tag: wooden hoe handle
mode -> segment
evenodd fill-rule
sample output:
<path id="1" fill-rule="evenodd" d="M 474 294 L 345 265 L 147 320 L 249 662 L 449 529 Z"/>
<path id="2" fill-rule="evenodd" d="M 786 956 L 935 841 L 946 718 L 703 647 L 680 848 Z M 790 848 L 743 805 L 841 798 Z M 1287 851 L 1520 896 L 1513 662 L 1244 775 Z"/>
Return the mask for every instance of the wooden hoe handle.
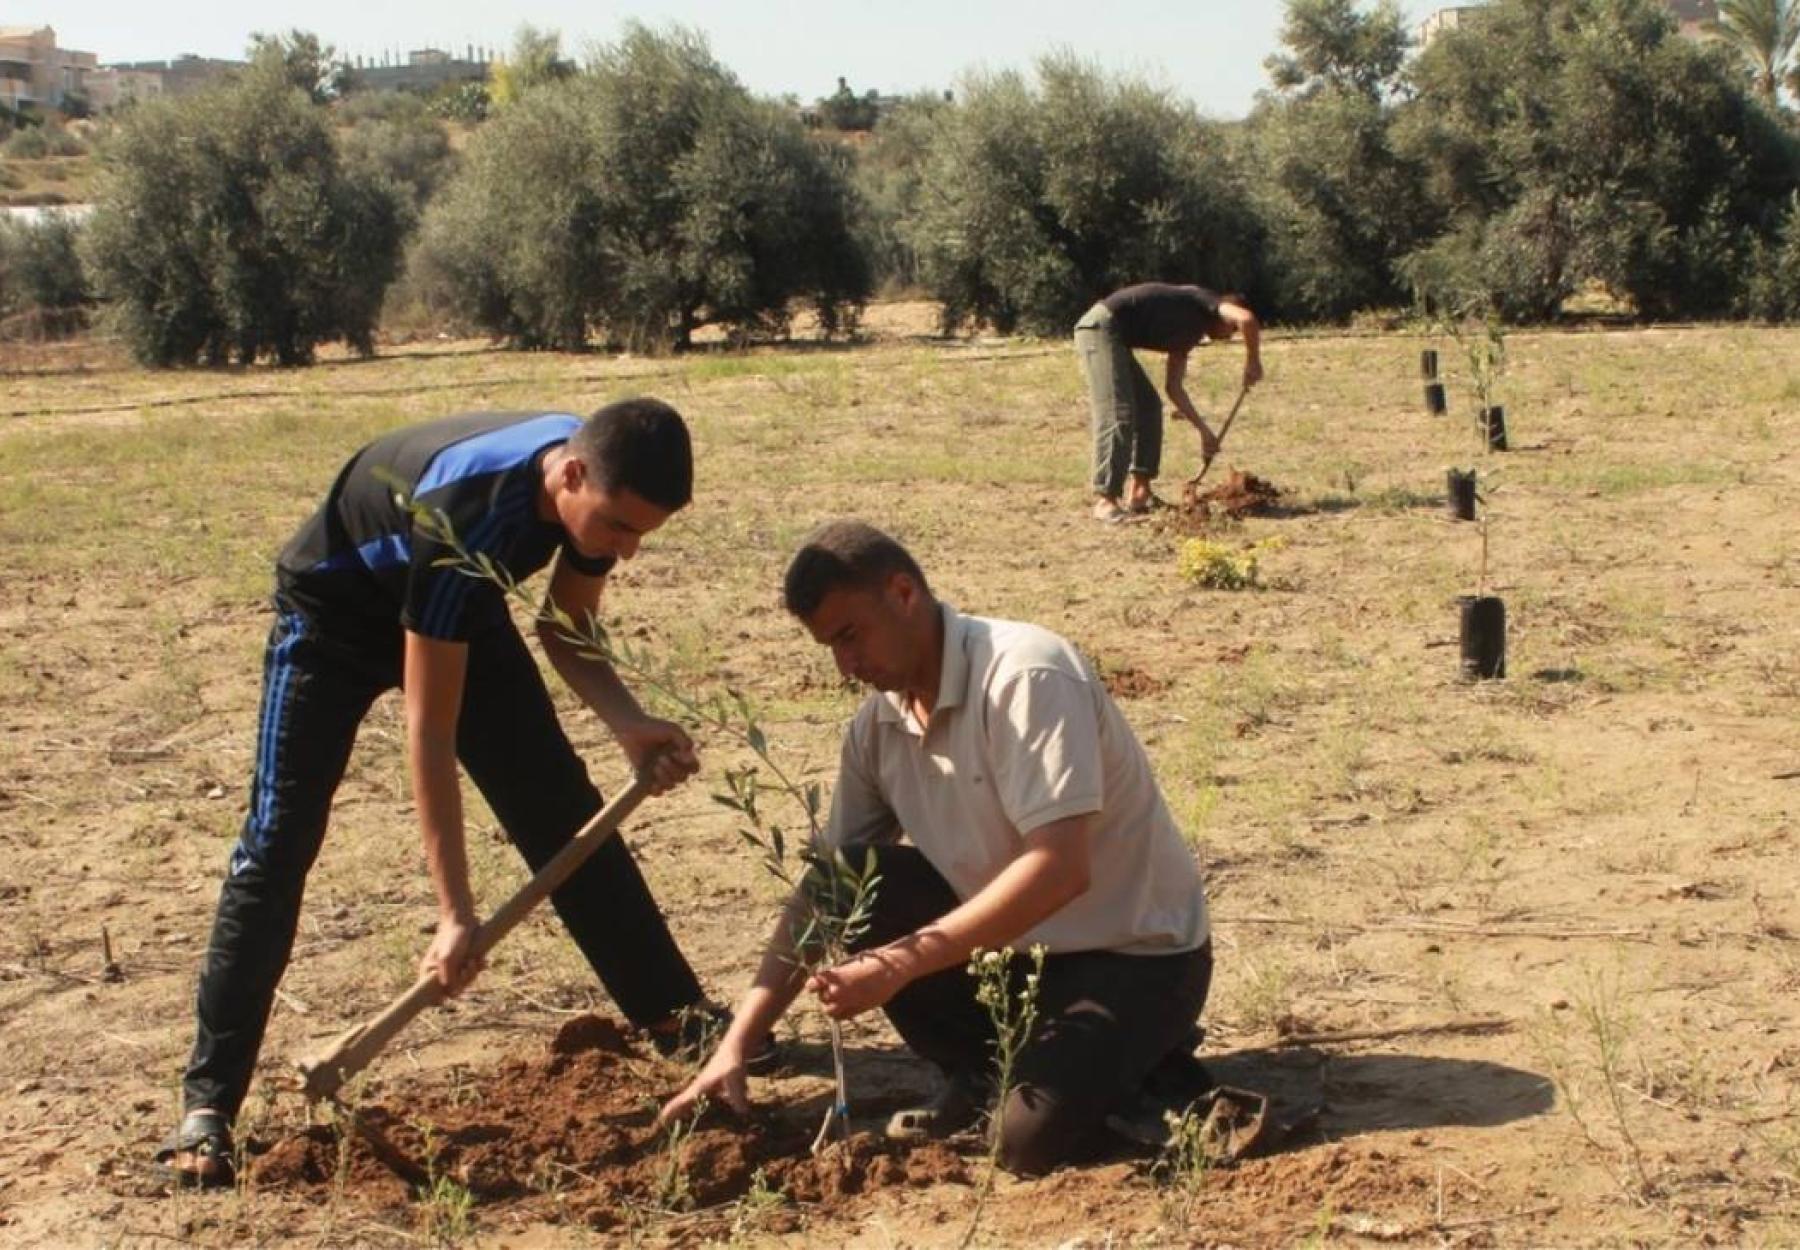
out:
<path id="1" fill-rule="evenodd" d="M 471 942 L 468 958 L 479 959 L 491 951 L 537 904 L 562 885 L 648 796 L 651 784 L 647 769 L 600 811 L 559 852 L 485 922 L 479 926 Z M 366 1067 L 417 1014 L 445 1000 L 445 990 L 435 975 L 426 975 L 395 999 L 377 1016 L 344 1032 L 324 1050 L 297 1063 L 307 1099 L 316 1100 L 332 1096 L 351 1078 Z"/>
<path id="2" fill-rule="evenodd" d="M 1249 386 L 1241 388 L 1218 434 L 1216 446 L 1222 449 L 1222 444 L 1231 427 L 1240 408 L 1249 391 Z M 1206 475 L 1215 456 L 1205 456 L 1200 471 L 1186 483 L 1190 489 L 1196 488 Z"/>

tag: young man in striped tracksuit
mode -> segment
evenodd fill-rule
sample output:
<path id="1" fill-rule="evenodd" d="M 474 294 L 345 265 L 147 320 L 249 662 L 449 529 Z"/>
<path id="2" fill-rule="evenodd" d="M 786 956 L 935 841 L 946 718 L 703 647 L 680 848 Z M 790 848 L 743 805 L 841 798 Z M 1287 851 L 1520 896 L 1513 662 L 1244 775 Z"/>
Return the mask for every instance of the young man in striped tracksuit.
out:
<path id="1" fill-rule="evenodd" d="M 452 551 L 414 526 L 414 503 L 443 513 L 457 541 L 521 581 L 554 562 L 546 598 L 579 622 L 596 609 L 609 571 L 692 497 L 692 454 L 687 428 L 673 407 L 645 397 L 612 403 L 586 419 L 565 413 L 469 414 L 395 431 L 362 448 L 341 470 L 322 505 L 280 555 L 248 814 L 229 862 L 197 994 L 197 1036 L 184 1080 L 184 1119 L 156 1156 L 177 1183 L 224 1184 L 232 1179 L 231 1124 L 247 1091 L 276 989 L 292 950 L 303 893 L 358 726 L 377 695 L 403 689 L 411 783 L 438 908 L 437 930 L 420 966 L 458 992 L 480 969 L 467 955 L 477 924 L 468 874 L 458 763 L 469 775 L 533 871 L 550 859 L 603 803 L 559 723 L 549 694 L 496 584 L 442 564 Z M 703 1001 L 701 991 L 622 839 L 612 838 L 552 898 L 563 923 L 622 1012 L 666 1051 L 677 1049 Z M 647 715 L 608 664 L 583 657 L 553 631 L 539 627 L 539 640 L 560 676 L 607 725 L 634 769 L 650 767 L 658 793 L 697 771 L 694 745 L 679 726 Z"/>

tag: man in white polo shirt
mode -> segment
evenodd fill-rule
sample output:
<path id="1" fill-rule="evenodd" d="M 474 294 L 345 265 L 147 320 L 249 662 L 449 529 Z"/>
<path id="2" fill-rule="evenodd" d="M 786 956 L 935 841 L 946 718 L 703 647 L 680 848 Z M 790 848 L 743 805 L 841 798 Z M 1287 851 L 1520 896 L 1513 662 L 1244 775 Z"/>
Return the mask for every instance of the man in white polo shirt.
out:
<path id="1" fill-rule="evenodd" d="M 785 605 L 833 655 L 841 672 L 875 687 L 846 732 L 825 838 L 835 848 L 877 855 L 880 877 L 872 922 L 857 956 L 806 981 L 827 1013 L 842 1020 L 881 1006 L 906 1044 L 945 1072 L 945 1091 L 934 1104 L 890 1127 L 942 1133 L 969 1123 L 985 1098 L 995 1035 L 965 966 L 975 948 L 1048 949 L 1038 996 L 1040 1025 L 1017 1064 L 1000 1157 L 1014 1171 L 1037 1174 L 1081 1155 L 1109 1112 L 1132 1099 L 1158 1063 L 1190 1051 L 1213 971 L 1207 912 L 1198 864 L 1177 830 L 1139 741 L 1089 666 L 1066 640 L 1033 625 L 965 616 L 936 600 L 916 562 L 896 541 L 861 522 L 834 522 L 813 532 L 788 568 Z M 684 1114 L 704 1095 L 746 1110 L 746 1057 L 804 987 L 793 962 L 791 904 L 727 1033 L 705 1068 L 662 1112 L 665 1120 Z"/>

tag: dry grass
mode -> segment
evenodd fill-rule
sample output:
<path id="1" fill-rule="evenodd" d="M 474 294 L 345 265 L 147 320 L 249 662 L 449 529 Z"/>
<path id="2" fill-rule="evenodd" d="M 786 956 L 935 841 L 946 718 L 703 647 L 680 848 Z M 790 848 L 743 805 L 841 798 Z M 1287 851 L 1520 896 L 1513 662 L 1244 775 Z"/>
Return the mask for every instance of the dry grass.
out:
<path id="1" fill-rule="evenodd" d="M 133 1198 L 120 1178 L 163 1128 L 189 1032 L 191 981 L 247 780 L 271 557 L 352 447 L 381 429 L 459 409 L 587 406 L 632 391 L 663 395 L 692 419 L 700 458 L 699 499 L 617 577 L 609 609 L 701 683 L 731 681 L 758 701 L 779 750 L 826 779 L 853 696 L 775 602 L 785 556 L 816 519 L 854 513 L 891 529 L 915 549 L 942 595 L 965 610 L 1033 619 L 1077 639 L 1109 669 L 1151 673 L 1167 686 L 1126 705 L 1208 867 L 1221 952 L 1209 1020 L 1214 1048 L 1258 1045 L 1279 1029 L 1369 1028 L 1468 1014 L 1503 1014 L 1521 1026 L 1500 1036 L 1420 1036 L 1303 1069 L 1328 1095 L 1325 1134 L 1439 1175 L 1438 1209 L 1401 1191 L 1367 1216 L 1416 1230 L 1557 1204 L 1555 1210 L 1490 1227 L 1500 1243 L 1782 1243 L 1800 1234 L 1793 1107 L 1800 949 L 1795 836 L 1800 688 L 1796 620 L 1800 332 L 1692 329 L 1514 336 L 1503 395 L 1516 452 L 1482 458 L 1466 425 L 1423 415 L 1413 337 L 1272 339 L 1269 382 L 1246 404 L 1224 458 L 1290 490 L 1291 515 L 1247 521 L 1225 537 L 1240 545 L 1280 535 L 1254 591 L 1202 591 L 1177 576 L 1176 532 L 1087 521 L 1083 392 L 1066 344 L 896 342 L 647 360 L 496 353 L 457 343 L 298 371 L 133 372 L 96 347 L 11 359 L 0 425 L 0 832 L 10 924 L 0 940 L 0 1004 L 10 1068 L 0 1099 L 0 1240 L 242 1236 L 397 1241 L 366 1213 L 306 1211 L 254 1194 L 244 1209 Z M 431 913 L 404 781 L 397 706 L 384 701 L 365 728 L 320 865 L 266 1056 L 271 1074 L 302 1045 L 370 1012 L 410 976 Z M 633 841 L 693 960 L 727 998 L 746 978 L 773 900 L 729 822 L 697 786 L 648 810 Z M 501 949 L 470 1001 L 411 1032 L 415 1062 L 472 1061 L 543 1036 L 560 1011 L 601 1001 L 573 949 L 541 918 Z M 1474 688 L 1456 680 L 1455 597 L 1474 588 L 1479 543 L 1439 508 L 1446 466 L 1477 462 L 1495 491 L 1490 582 L 1509 604 L 1511 680 Z M 1113 1173 L 999 1190 L 983 1228 L 1020 1243 L 1102 1233 L 1148 1203 L 1142 1181 Z M 963 1197 L 919 1192 L 818 1218 L 831 1237 L 928 1226 Z M 1260 1208 L 1241 1242 L 1292 1242 L 1345 1223 L 1347 1201 L 1321 1193 Z M 519 881 L 518 861 L 476 806 L 476 884 L 490 902 Z M 602 783 L 617 783 L 621 761 L 591 721 L 569 720 Z M 1229 401 L 1231 356 L 1201 360 L 1201 406 Z M 1191 472 L 1199 450 L 1181 427 L 1170 429 L 1169 470 Z M 99 983 L 102 924 L 127 978 Z M 1580 1119 L 1550 1107 L 1551 1081 L 1580 1097 Z M 1233 1074 L 1280 1084 L 1292 1075 L 1233 1059 Z M 1445 1198 L 1445 1168 L 1473 1178 Z"/>
<path id="2" fill-rule="evenodd" d="M 30 160 L 0 159 L 0 207 L 86 203 L 91 199 L 97 164 L 91 156 L 49 157 Z"/>

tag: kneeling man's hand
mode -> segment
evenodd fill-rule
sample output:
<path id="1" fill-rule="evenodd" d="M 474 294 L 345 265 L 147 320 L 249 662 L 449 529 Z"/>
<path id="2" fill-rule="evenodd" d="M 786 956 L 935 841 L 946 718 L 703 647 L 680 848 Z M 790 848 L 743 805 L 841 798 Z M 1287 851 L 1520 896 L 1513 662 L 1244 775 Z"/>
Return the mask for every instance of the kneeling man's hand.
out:
<path id="1" fill-rule="evenodd" d="M 807 988 L 817 996 L 824 1011 L 834 1019 L 845 1020 L 883 1005 L 904 987 L 910 978 L 903 972 L 891 954 L 879 949 L 866 952 L 832 968 L 820 971 L 808 979 Z"/>
<path id="2" fill-rule="evenodd" d="M 656 1122 L 658 1128 L 696 1113 L 701 1103 L 708 1099 L 722 1099 L 733 1111 L 745 1115 L 751 1110 L 747 1094 L 747 1072 L 745 1057 L 728 1043 L 722 1043 L 695 1078 L 662 1108 Z"/>

